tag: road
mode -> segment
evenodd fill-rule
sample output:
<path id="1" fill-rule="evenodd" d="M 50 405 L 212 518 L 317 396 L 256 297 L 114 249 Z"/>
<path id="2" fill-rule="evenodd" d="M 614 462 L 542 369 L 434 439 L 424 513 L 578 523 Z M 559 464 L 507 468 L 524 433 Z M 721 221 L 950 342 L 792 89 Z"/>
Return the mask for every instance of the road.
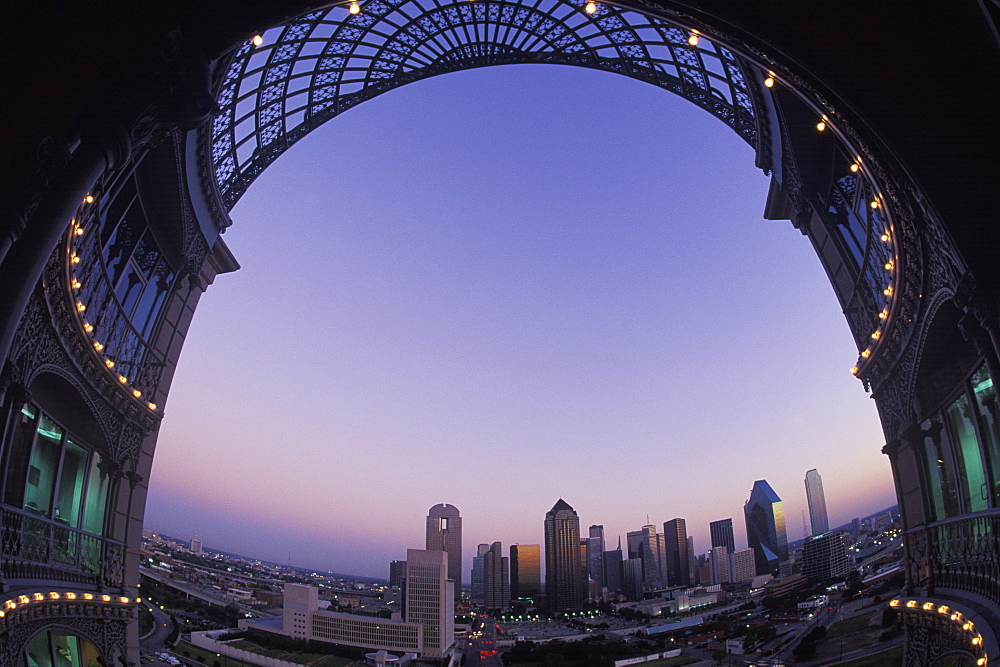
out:
<path id="1" fill-rule="evenodd" d="M 466 667 L 502 667 L 503 663 L 496 644 L 498 627 L 493 618 L 480 616 L 475 619 L 471 625 L 464 649 Z"/>

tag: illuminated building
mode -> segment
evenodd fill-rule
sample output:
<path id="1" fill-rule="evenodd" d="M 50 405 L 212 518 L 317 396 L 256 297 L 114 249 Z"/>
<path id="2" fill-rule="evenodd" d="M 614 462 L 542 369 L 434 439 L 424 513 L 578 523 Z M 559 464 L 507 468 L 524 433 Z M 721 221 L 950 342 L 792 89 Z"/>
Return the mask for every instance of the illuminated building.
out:
<path id="1" fill-rule="evenodd" d="M 780 563 L 788 561 L 788 552 L 782 501 L 765 480 L 757 480 L 754 484 L 750 497 L 744 507 L 748 543 L 750 548 L 754 550 L 757 574 L 777 574 Z"/>
<path id="2" fill-rule="evenodd" d="M 541 577 L 540 545 L 534 544 L 526 545 L 511 545 L 509 561 L 510 567 L 511 597 L 515 599 L 522 598 L 534 598 L 542 593 Z"/>

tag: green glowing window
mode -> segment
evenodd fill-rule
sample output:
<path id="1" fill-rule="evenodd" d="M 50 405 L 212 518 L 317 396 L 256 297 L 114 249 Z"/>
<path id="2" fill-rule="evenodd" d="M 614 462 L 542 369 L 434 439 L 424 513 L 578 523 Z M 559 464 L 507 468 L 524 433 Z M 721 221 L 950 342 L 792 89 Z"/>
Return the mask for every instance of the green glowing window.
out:
<path id="1" fill-rule="evenodd" d="M 982 457 L 978 439 L 975 430 L 972 413 L 968 397 L 964 393 L 948 407 L 946 412 L 950 435 L 955 446 L 962 497 L 963 512 L 973 512 L 988 509 L 988 496 Z"/>
<path id="2" fill-rule="evenodd" d="M 994 507 L 1000 506 L 1000 428 L 998 428 L 998 413 L 997 394 L 991 377 L 985 363 L 972 377 L 970 382 L 975 402 L 983 444 L 983 448 L 986 455 L 989 474 L 988 488 Z"/>

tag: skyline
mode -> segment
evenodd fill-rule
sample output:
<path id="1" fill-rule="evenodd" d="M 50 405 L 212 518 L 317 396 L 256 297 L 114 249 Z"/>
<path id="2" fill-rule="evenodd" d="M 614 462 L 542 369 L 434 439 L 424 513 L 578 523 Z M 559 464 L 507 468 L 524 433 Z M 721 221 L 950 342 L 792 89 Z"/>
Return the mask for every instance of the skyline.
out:
<path id="1" fill-rule="evenodd" d="M 422 544 L 422 514 L 439 501 L 456 505 L 464 518 L 467 574 L 476 543 L 541 543 L 543 513 L 560 495 L 574 506 L 584 526 L 601 523 L 610 536 L 682 516 L 699 552 L 708 550 L 708 521 L 734 517 L 738 547 L 747 540 L 738 517 L 755 479 L 768 479 L 784 502 L 790 538 L 801 538 L 798 517 L 806 505 L 801 475 L 813 467 L 823 472 L 832 524 L 896 503 L 874 406 L 849 370 L 857 353 L 823 270 L 807 241 L 785 221 L 761 220 L 769 179 L 754 168 L 752 151 L 718 120 L 664 91 L 614 75 L 564 67 L 519 66 L 464 72 L 409 85 L 354 108 L 301 142 L 266 171 L 232 213 L 234 224 L 224 238 L 244 268 L 216 279 L 195 317 L 165 412 L 150 488 L 146 522 L 170 533 L 183 516 L 195 533 L 219 535 L 219 544 L 252 544 L 245 534 L 266 527 L 278 562 L 293 543 L 294 563 L 377 577 L 410 546 Z M 415 512 L 416 521 L 399 516 L 400 504 Z"/>

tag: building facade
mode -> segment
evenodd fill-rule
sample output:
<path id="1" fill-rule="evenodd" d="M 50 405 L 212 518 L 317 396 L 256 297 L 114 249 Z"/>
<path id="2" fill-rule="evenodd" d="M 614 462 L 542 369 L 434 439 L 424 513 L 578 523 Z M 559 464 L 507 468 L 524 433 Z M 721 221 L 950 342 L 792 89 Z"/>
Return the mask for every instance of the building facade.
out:
<path id="1" fill-rule="evenodd" d="M 444 550 L 448 555 L 448 577 L 454 581 L 454 593 L 456 601 L 461 599 L 462 539 L 462 521 L 459 511 L 455 506 L 448 504 L 437 504 L 430 509 L 426 521 L 426 550 Z"/>
<path id="2" fill-rule="evenodd" d="M 407 549 L 407 574 L 405 584 L 405 598 L 404 621 L 421 626 L 423 635 L 423 655 L 441 658 L 454 642 L 454 582 L 448 577 L 450 554 L 440 550 L 423 550 Z"/>
<path id="3" fill-rule="evenodd" d="M 688 553 L 688 543 L 685 520 L 681 518 L 676 518 L 664 523 L 663 539 L 666 576 L 667 584 L 671 586 L 687 586 L 691 584 L 691 576 Z"/>
<path id="4" fill-rule="evenodd" d="M 754 484 L 749 498 L 744 507 L 748 544 L 755 554 L 757 574 L 778 574 L 780 563 L 788 561 L 788 552 L 782 500 L 765 480 L 757 480 Z"/>
<path id="5" fill-rule="evenodd" d="M 586 598 L 585 575 L 585 564 L 581 558 L 579 517 L 573 508 L 560 498 L 545 517 L 544 523 L 545 547 L 545 587 L 548 606 L 553 611 L 561 611 L 577 609 L 584 605 Z"/>
<path id="6" fill-rule="evenodd" d="M 511 545 L 510 550 L 510 567 L 511 595 L 513 599 L 535 598 L 542 593 L 541 576 L 541 566 L 540 545 L 533 544 L 531 545 Z"/>
<path id="7" fill-rule="evenodd" d="M 845 577 L 849 572 L 851 563 L 844 537 L 844 533 L 837 531 L 815 535 L 805 540 L 802 552 L 802 573 L 811 581 L 820 581 Z"/>
<path id="8" fill-rule="evenodd" d="M 494 542 L 483 556 L 484 584 L 484 605 L 487 609 L 505 611 L 509 609 L 511 597 L 510 586 L 509 561 L 508 557 L 503 555 L 503 550 L 500 542 Z"/>
<path id="9" fill-rule="evenodd" d="M 725 546 L 731 553 L 735 551 L 735 544 L 732 517 L 731 518 L 710 522 L 710 530 L 711 544 L 712 548 L 721 546 Z"/>
<path id="10" fill-rule="evenodd" d="M 605 586 L 603 560 L 603 554 L 605 549 L 604 536 L 604 530 L 602 525 L 593 525 L 589 527 L 589 536 L 587 539 L 587 556 L 586 560 L 587 568 L 587 572 L 589 579 L 597 583 L 599 588 Z"/>
<path id="11" fill-rule="evenodd" d="M 817 536 L 830 531 L 821 475 L 814 469 L 807 471 L 804 481 L 809 511 L 812 536 Z"/>
<path id="12" fill-rule="evenodd" d="M 1000 371 L 1000 273 L 995 269 L 1000 201 L 994 170 L 995 92 L 986 82 L 1000 80 L 996 12 L 991 3 L 927 3 L 907 13 L 904 31 L 897 7 L 875 3 L 860 10 L 833 4 L 811 6 L 809 23 L 801 20 L 801 2 L 653 1 L 639 13 L 608 4 L 589 19 L 572 6 L 563 15 L 520 4 L 481 58 L 482 42 L 450 44 L 427 57 L 408 59 L 413 26 L 432 26 L 428 41 L 461 35 L 479 4 L 429 17 L 429 9 L 411 6 L 412 25 L 391 27 L 386 7 L 373 2 L 362 17 L 310 1 L 275 4 L 147 3 L 124 12 L 117 2 L 38 7 L 6 16 L 5 28 L 16 40 L 7 60 L 7 96 L 18 109 L 0 124 L 0 403 L 4 534 L 0 564 L 5 615 L 0 623 L 1 664 L 23 664 L 30 646 L 54 659 L 56 643 L 77 655 L 96 653 L 105 664 L 139 660 L 134 608 L 139 536 L 157 429 L 179 355 L 198 300 L 217 275 L 238 267 L 218 235 L 233 222 L 228 213 L 257 176 L 288 147 L 354 104 L 405 83 L 438 74 L 500 62 L 563 62 L 623 73 L 675 92 L 723 121 L 753 148 L 756 164 L 773 178 L 764 216 L 786 221 L 809 238 L 836 294 L 858 354 L 851 371 L 878 406 L 906 539 L 906 591 L 915 605 L 899 612 L 908 633 L 908 663 L 933 662 L 948 652 L 973 661 L 1000 653 L 1000 587 L 993 536 L 1000 533 L 1000 443 L 994 381 Z M 985 631 L 975 645 L 949 618 L 925 614 L 926 603 L 981 612 Z M 56 477 L 77 475 L 86 491 L 55 516 Z M 571 53 L 520 31 L 550 21 L 575 45 Z M 374 73 L 356 78 L 362 92 L 339 88 L 346 61 Z M 530 53 L 502 41 L 502 35 L 546 46 Z M 323 49 L 351 58 L 313 59 Z M 615 12 L 612 32 L 604 10 Z"/>

